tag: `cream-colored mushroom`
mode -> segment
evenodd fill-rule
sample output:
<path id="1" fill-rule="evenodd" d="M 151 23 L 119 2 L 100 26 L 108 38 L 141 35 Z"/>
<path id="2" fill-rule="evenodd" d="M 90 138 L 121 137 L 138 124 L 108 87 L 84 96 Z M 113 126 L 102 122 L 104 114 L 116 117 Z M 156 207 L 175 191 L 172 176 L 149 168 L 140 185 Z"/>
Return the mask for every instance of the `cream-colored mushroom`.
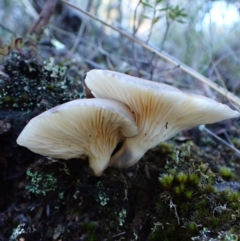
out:
<path id="1" fill-rule="evenodd" d="M 32 151 L 41 155 L 64 159 L 79 158 L 83 155 L 88 156 L 90 166 L 96 175 L 101 175 L 104 169 L 108 166 L 111 154 L 122 136 L 129 137 L 136 135 L 138 131 L 133 115 L 127 106 L 117 101 L 106 99 L 79 99 L 58 106 L 47 111 L 32 119 L 23 130 L 17 140 L 18 144 L 26 147 Z"/>
<path id="2" fill-rule="evenodd" d="M 120 167 L 128 167 L 136 163 L 144 155 L 146 151 L 154 147 L 161 142 L 171 138 L 181 130 L 193 127 L 202 124 L 212 123 L 230 118 L 234 118 L 239 116 L 239 112 L 232 110 L 226 105 L 222 104 L 203 96 L 192 94 L 187 94 L 176 88 L 165 84 L 150 81 L 111 71 L 103 70 L 92 70 L 87 73 L 85 81 L 87 86 L 95 97 L 100 98 L 107 98 L 116 100 L 128 105 L 134 114 L 136 122 L 139 128 L 139 134 L 133 137 L 126 139 L 122 147 L 111 159 L 110 164 Z"/>

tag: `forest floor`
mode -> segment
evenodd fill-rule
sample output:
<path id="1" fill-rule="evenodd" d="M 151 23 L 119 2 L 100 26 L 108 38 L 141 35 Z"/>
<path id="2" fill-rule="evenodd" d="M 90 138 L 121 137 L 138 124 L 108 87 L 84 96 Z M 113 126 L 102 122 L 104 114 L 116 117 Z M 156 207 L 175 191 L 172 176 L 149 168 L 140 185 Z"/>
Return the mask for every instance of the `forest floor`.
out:
<path id="1" fill-rule="evenodd" d="M 0 187 L 0 240 L 23 240 L 27 241 L 54 240 L 87 240 L 91 241 L 118 240 L 138 240 L 143 241 L 152 240 L 238 240 L 240 233 L 240 185 L 239 178 L 240 168 L 239 155 L 224 144 L 216 140 L 207 133 L 197 128 L 181 132 L 173 139 L 166 143 L 161 143 L 155 148 L 147 152 L 137 165 L 125 170 L 120 170 L 113 168 L 108 168 L 101 177 L 95 177 L 90 169 L 86 160 L 74 160 L 62 161 L 38 155 L 16 144 L 16 139 L 29 120 L 47 109 L 62 103 L 85 96 L 82 81 L 86 73 L 93 66 L 70 60 L 71 56 L 55 51 L 52 46 L 43 45 L 37 50 L 31 47 L 20 49 L 14 49 L 2 58 L 0 78 Z M 239 123 L 236 119 L 222 122 L 207 127 L 223 139 L 229 139 L 240 149 L 239 133 L 240 135 Z M 45 58 L 46 51 L 50 51 L 51 58 Z M 54 57 L 54 64 L 50 61 Z"/>

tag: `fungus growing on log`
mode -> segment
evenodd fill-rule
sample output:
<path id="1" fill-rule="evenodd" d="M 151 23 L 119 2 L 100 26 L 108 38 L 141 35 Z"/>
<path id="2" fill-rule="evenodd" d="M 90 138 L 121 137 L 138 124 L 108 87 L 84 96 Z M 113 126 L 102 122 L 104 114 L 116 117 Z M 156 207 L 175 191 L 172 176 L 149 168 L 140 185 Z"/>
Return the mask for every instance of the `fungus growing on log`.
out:
<path id="1" fill-rule="evenodd" d="M 119 167 L 128 167 L 133 165 L 150 149 L 156 146 L 161 142 L 169 139 L 182 130 L 191 128 L 201 124 L 208 124 L 224 120 L 225 119 L 239 117 L 239 112 L 233 110 L 226 105 L 217 102 L 204 96 L 193 94 L 189 94 L 169 85 L 146 80 L 120 73 L 106 70 L 90 70 L 87 74 L 85 81 L 86 84 L 96 98 L 105 98 L 115 100 L 128 105 L 135 117 L 139 130 L 139 134 L 133 137 L 126 138 L 122 147 L 111 159 L 110 164 Z"/>
<path id="2" fill-rule="evenodd" d="M 78 99 L 55 107 L 46 111 L 32 119 L 26 126 L 17 139 L 18 144 L 27 148 L 36 153 L 46 156 L 63 159 L 79 158 L 83 155 L 88 156 L 90 166 L 96 175 L 101 175 L 105 168 L 108 166 L 111 154 L 122 136 L 129 137 L 136 135 L 138 131 L 133 115 L 127 106 L 117 101 L 106 99 Z"/>

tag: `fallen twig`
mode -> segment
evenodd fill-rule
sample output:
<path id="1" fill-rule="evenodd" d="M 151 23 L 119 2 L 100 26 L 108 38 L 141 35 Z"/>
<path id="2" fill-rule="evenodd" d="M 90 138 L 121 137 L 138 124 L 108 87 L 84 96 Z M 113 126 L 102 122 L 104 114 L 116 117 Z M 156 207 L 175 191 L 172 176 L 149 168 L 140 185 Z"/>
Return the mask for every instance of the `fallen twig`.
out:
<path id="1" fill-rule="evenodd" d="M 44 5 L 40 14 L 36 22 L 34 23 L 29 32 L 30 34 L 34 33 L 38 35 L 40 35 L 42 32 L 44 27 L 48 22 L 55 9 L 56 3 L 57 5 L 57 0 L 47 0 Z"/>
<path id="2" fill-rule="evenodd" d="M 204 131 L 219 141 L 234 151 L 240 156 L 240 150 L 239 150 L 233 145 L 227 142 L 214 133 L 203 125 L 199 126 L 199 129 L 202 131 Z"/>

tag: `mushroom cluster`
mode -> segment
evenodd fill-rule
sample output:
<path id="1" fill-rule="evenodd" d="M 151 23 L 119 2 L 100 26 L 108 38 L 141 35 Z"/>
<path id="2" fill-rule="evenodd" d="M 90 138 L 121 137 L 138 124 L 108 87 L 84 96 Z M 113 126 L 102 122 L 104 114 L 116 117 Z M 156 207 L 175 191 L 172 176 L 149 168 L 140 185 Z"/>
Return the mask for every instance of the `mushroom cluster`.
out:
<path id="1" fill-rule="evenodd" d="M 95 98 L 74 100 L 58 106 L 47 111 L 34 118 L 29 122 L 20 135 L 17 140 L 18 144 L 26 147 L 34 152 L 47 156 L 64 159 L 79 158 L 84 155 L 89 158 L 89 164 L 96 175 L 101 175 L 105 168 L 109 165 L 120 167 L 129 167 L 133 165 L 141 159 L 145 152 L 154 147 L 161 142 L 171 138 L 180 131 L 201 124 L 206 124 L 240 116 L 238 112 L 231 109 L 226 105 L 217 102 L 203 96 L 185 93 L 178 89 L 168 85 L 154 82 L 107 70 L 92 70 L 87 73 L 85 81 L 86 86 Z M 112 153 L 119 141 L 124 138 L 123 144 L 119 151 L 111 157 Z"/>

